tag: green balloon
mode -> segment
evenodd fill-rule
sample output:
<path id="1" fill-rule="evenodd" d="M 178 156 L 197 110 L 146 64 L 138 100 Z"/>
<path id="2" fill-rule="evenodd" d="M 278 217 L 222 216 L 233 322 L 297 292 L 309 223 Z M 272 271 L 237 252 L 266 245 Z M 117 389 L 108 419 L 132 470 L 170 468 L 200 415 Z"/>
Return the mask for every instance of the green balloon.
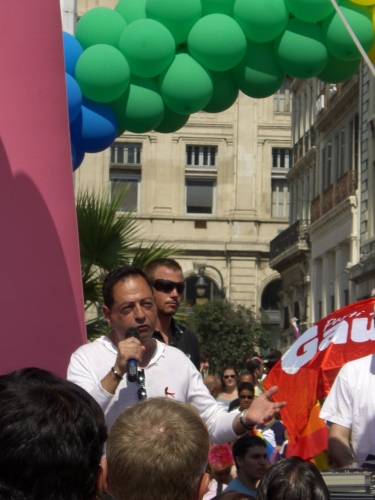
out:
<path id="1" fill-rule="evenodd" d="M 317 24 L 305 22 L 295 18 L 289 20 L 286 30 L 274 41 L 274 45 L 277 58 L 280 65 L 286 73 L 295 78 L 299 78 L 304 79 L 314 77 L 322 71 L 326 65 L 328 56 L 327 48 L 326 48 L 321 30 Z"/>
<path id="2" fill-rule="evenodd" d="M 126 22 L 120 14 L 112 9 L 104 7 L 96 7 L 86 12 L 81 18 L 77 24 L 75 36 L 84 50 L 91 46 L 98 44 L 103 44 L 110 45 L 117 48 L 120 37 L 126 26 Z"/>
<path id="3" fill-rule="evenodd" d="M 89 99 L 97 102 L 106 103 L 115 100 L 123 94 L 129 85 L 130 77 L 130 71 L 128 63 L 120 51 L 109 45 L 99 44 L 88 48 L 82 53 L 77 62 L 75 72 L 75 76 L 83 95 Z"/>
<path id="4" fill-rule="evenodd" d="M 146 78 L 151 78 L 157 76 L 171 64 L 174 58 L 176 48 L 174 38 L 167 28 L 157 21 L 150 19 L 141 19 L 133 22 L 125 28 L 119 42 L 119 48 L 129 63 L 131 73 L 138 76 Z"/>
<path id="5" fill-rule="evenodd" d="M 289 10 L 294 16 L 303 21 L 310 22 L 316 22 L 321 21 L 331 14 L 335 10 L 330 0 L 285 0 L 286 5 Z"/>
<path id="6" fill-rule="evenodd" d="M 203 16 L 216 13 L 221 13 L 233 17 L 233 7 L 236 0 L 201 0 L 202 8 L 202 14 Z"/>
<path id="7" fill-rule="evenodd" d="M 241 63 L 232 70 L 236 84 L 243 93 L 254 98 L 262 98 L 267 97 L 275 93 L 281 86 L 285 77 L 285 73 L 279 65 L 274 51 L 272 42 L 261 44 L 249 41 L 246 54 Z"/>
<path id="8" fill-rule="evenodd" d="M 230 69 L 237 65 L 243 57 L 246 51 L 246 38 L 240 26 L 229 16 L 222 14 L 211 14 L 202 18 L 194 25 L 189 34 L 188 39 L 188 46 L 190 54 L 201 64 L 208 69 L 215 71 L 225 71 Z"/>
<path id="9" fill-rule="evenodd" d="M 167 106 L 177 113 L 184 114 L 192 114 L 204 108 L 210 100 L 213 92 L 213 85 L 211 76 L 204 68 L 189 55 L 184 53 L 176 54 L 175 59 L 168 69 L 160 76 L 159 83 L 162 97 Z"/>
<path id="10" fill-rule="evenodd" d="M 202 9 L 200 0 L 146 0 L 146 16 L 159 22 L 165 26 L 172 34 L 177 45 L 178 44 L 185 42 L 192 27 L 201 18 Z"/>
<path id="11" fill-rule="evenodd" d="M 154 130 L 160 133 L 165 133 L 165 134 L 174 132 L 180 129 L 186 124 L 190 117 L 190 115 L 184 115 L 176 113 L 170 109 L 165 105 L 165 112 L 164 117 L 162 121 Z"/>
<path id="12" fill-rule="evenodd" d="M 361 55 L 343 23 L 335 10 L 330 16 L 323 21 L 322 28 L 328 50 L 337 58 L 345 60 L 355 60 L 360 59 Z M 340 8 L 352 29 L 365 51 L 368 52 L 374 43 L 374 33 L 369 8 L 344 0 L 340 2 Z"/>
<path id="13" fill-rule="evenodd" d="M 242 28 L 247 38 L 252 41 L 259 43 L 264 43 L 272 40 L 282 33 L 288 23 L 289 15 L 284 0 L 236 0 L 234 7 L 234 18 Z"/>
<path id="14" fill-rule="evenodd" d="M 136 20 L 146 18 L 146 13 L 145 8 L 146 0 L 121 0 L 115 5 L 115 10 L 123 17 L 127 24 L 129 24 Z"/>
<path id="15" fill-rule="evenodd" d="M 110 104 L 116 115 L 120 129 L 129 131 L 135 133 L 144 133 L 155 129 L 162 121 L 164 114 L 164 104 L 159 92 L 157 83 L 151 79 L 147 80 L 139 77 L 132 77 L 129 88 L 120 98 Z"/>
<path id="16" fill-rule="evenodd" d="M 213 94 L 208 104 L 203 110 L 210 113 L 216 113 L 221 112 L 231 107 L 237 99 L 239 90 L 234 78 L 232 71 L 226 71 L 224 72 L 211 72 L 211 76 L 213 81 Z"/>
<path id="17" fill-rule="evenodd" d="M 328 52 L 328 61 L 326 66 L 322 72 L 317 75 L 319 79 L 326 83 L 340 83 L 345 81 L 352 77 L 357 71 L 360 65 L 361 59 L 349 61 L 342 60 L 337 58 Z"/>

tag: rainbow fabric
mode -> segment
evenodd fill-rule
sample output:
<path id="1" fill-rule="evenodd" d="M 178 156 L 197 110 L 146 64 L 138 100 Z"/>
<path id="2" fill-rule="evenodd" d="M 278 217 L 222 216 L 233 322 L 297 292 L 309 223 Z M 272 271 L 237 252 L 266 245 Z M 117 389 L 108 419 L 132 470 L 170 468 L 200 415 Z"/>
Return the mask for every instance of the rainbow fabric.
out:
<path id="1" fill-rule="evenodd" d="M 251 435 L 259 437 L 265 441 L 267 445 L 266 449 L 267 453 L 268 460 L 271 465 L 281 459 L 281 456 L 277 450 L 272 446 L 258 429 L 253 429 L 250 433 Z"/>

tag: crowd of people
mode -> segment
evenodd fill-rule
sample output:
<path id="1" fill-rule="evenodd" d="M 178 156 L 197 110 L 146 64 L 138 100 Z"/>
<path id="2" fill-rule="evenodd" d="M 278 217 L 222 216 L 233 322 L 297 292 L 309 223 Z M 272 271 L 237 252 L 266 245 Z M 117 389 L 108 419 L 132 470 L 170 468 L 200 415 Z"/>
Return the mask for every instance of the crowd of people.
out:
<path id="1" fill-rule="evenodd" d="M 263 390 L 262 380 L 280 358 L 282 353 L 275 351 L 263 359 L 253 352 L 244 354 L 242 374 L 232 366 L 224 366 L 220 378 L 209 374 L 209 353 L 201 349 L 194 333 L 176 322 L 173 317 L 179 308 L 185 286 L 181 267 L 173 259 L 156 259 L 143 270 L 132 267 L 116 268 L 108 274 L 103 283 L 103 312 L 113 332 L 81 347 L 72 355 L 68 370 L 68 380 L 63 380 L 44 370 L 28 368 L 0 377 L 0 500 L 88 500 L 109 496 L 116 500 L 239 500 L 250 498 L 265 500 L 323 500 L 329 498 L 329 492 L 316 466 L 296 457 L 284 458 L 270 466 L 267 451 L 267 442 L 282 453 L 287 435 L 278 413 L 287 402 L 274 403 L 270 397 L 279 389 Z M 344 395 L 347 372 L 338 377 L 332 398 L 327 400 L 323 412 L 333 424 L 330 442 L 337 456 L 344 457 L 339 465 L 347 465 L 353 458 L 347 430 L 356 421 L 355 415 L 350 417 L 350 405 Z M 342 418 L 339 408 L 346 402 L 347 419 Z"/>

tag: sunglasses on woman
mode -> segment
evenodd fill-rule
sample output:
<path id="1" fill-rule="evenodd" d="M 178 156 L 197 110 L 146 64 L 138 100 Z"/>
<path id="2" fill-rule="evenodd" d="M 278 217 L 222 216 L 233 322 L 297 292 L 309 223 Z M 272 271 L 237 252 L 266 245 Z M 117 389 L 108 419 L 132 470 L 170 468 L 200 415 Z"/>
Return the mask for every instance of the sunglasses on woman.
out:
<path id="1" fill-rule="evenodd" d="M 185 287 L 185 283 L 183 282 L 175 282 L 170 280 L 164 279 L 156 279 L 151 282 L 153 287 L 158 291 L 161 292 L 169 294 L 170 293 L 175 289 L 180 296 L 184 291 Z"/>
<path id="2" fill-rule="evenodd" d="M 236 378 L 236 375 L 224 375 L 223 379 L 224 378 L 225 379 L 232 378 Z"/>

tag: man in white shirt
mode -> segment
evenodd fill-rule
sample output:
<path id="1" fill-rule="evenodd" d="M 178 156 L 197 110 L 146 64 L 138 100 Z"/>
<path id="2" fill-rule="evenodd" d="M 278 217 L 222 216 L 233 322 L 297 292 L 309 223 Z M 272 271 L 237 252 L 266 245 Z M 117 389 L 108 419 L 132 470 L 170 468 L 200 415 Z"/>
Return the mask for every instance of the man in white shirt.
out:
<path id="1" fill-rule="evenodd" d="M 80 347 L 72 356 L 68 370 L 68 379 L 86 389 L 102 407 L 109 428 L 123 411 L 141 399 L 162 396 L 193 404 L 207 425 L 212 442 L 221 444 L 232 440 L 247 430 L 270 419 L 286 403 L 274 403 L 267 399 L 277 391 L 277 387 L 271 388 L 246 411 L 239 414 L 228 414 L 210 395 L 199 372 L 185 355 L 177 349 L 161 343 L 152 337 L 157 322 L 157 311 L 154 299 L 152 286 L 142 270 L 129 267 L 123 267 L 111 271 L 106 278 L 103 285 L 104 306 L 103 311 L 114 331 L 107 337 L 103 337 L 91 343 Z M 127 377 L 128 363 L 130 359 L 138 361 L 139 367 L 137 382 L 130 382 Z M 139 339 L 133 337 L 125 339 L 126 333 L 130 328 L 137 328 Z"/>
<path id="2" fill-rule="evenodd" d="M 354 461 L 363 462 L 370 455 L 375 455 L 375 355 L 368 356 L 349 362 L 342 367 L 321 410 L 320 417 L 332 423 L 330 429 L 328 445 L 330 455 L 340 467 L 346 466 Z"/>

